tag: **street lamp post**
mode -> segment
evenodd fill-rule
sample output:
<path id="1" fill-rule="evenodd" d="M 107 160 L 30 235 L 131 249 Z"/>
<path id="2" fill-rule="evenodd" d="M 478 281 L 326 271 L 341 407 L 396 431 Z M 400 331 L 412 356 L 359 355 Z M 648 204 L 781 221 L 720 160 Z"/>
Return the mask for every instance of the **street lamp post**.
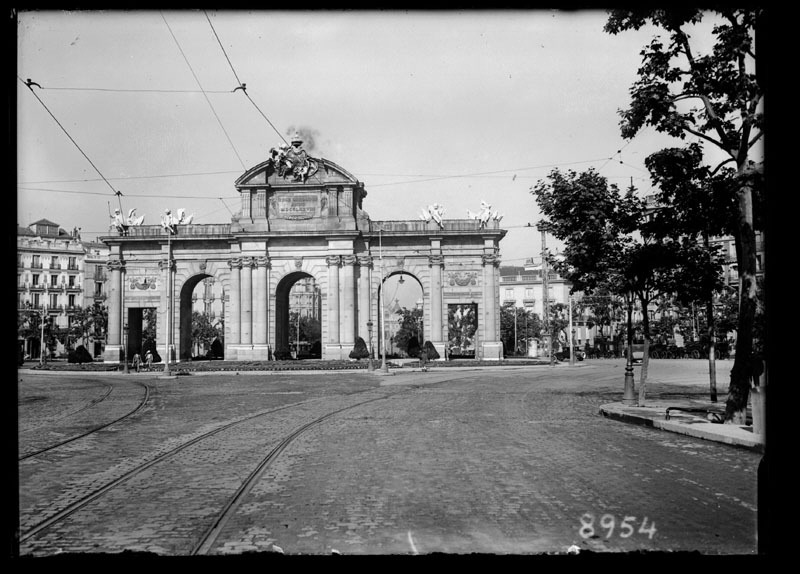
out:
<path id="1" fill-rule="evenodd" d="M 574 334 L 572 318 L 572 297 L 570 294 L 568 298 L 569 308 L 569 338 L 570 360 L 570 365 L 574 367 L 575 361 L 574 338 Z"/>
<path id="2" fill-rule="evenodd" d="M 173 281 L 172 274 L 173 260 L 172 262 L 171 237 L 178 230 L 171 219 L 164 219 L 162 224 L 167 233 L 168 242 L 167 265 L 167 276 L 168 278 L 166 287 L 167 293 L 167 308 L 166 327 L 164 367 L 163 376 L 171 376 L 170 367 L 172 328 L 172 285 Z M 166 217 L 171 218 L 168 209 Z"/>
<path id="3" fill-rule="evenodd" d="M 128 354 L 128 342 L 129 326 L 126 321 L 123 325 L 123 333 L 124 337 L 123 346 L 124 373 L 129 375 Z"/>
<path id="4" fill-rule="evenodd" d="M 46 317 L 46 313 L 47 309 L 46 304 L 43 304 L 41 313 L 40 314 L 40 328 L 41 332 L 40 337 L 40 354 L 39 363 L 41 366 L 44 362 L 45 345 L 44 342 L 44 324 Z"/>
<path id="5" fill-rule="evenodd" d="M 368 321 L 366 324 L 368 330 L 369 346 L 368 369 L 369 373 L 374 371 L 373 356 L 372 331 L 373 325 L 373 321 Z"/>

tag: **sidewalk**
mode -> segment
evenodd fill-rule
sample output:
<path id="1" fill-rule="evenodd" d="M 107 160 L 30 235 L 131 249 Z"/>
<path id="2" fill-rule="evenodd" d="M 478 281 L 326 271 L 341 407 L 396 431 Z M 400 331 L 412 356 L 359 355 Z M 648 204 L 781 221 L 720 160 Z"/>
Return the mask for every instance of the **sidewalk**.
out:
<path id="1" fill-rule="evenodd" d="M 662 430 L 747 448 L 763 453 L 764 441 L 764 434 L 754 434 L 752 426 L 744 426 L 711 422 L 708 418 L 715 418 L 712 413 L 721 415 L 724 411 L 724 403 L 714 403 L 692 399 L 661 401 L 656 399 L 647 401 L 645 408 L 634 405 L 625 405 L 620 402 L 605 404 L 600 407 L 600 414 L 614 420 L 647 426 Z M 667 408 L 671 409 L 667 417 Z M 681 408 L 694 410 L 680 410 Z"/>

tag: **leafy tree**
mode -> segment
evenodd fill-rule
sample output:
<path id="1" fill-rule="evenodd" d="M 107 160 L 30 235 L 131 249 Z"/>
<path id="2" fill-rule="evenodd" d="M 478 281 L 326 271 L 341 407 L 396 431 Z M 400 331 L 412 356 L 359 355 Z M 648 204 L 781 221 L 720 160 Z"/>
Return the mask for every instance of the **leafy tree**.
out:
<path id="1" fill-rule="evenodd" d="M 218 324 L 211 321 L 209 315 L 196 311 L 192 311 L 191 333 L 192 339 L 192 345 L 196 348 L 210 348 L 213 341 L 222 337 L 222 333 Z"/>
<path id="2" fill-rule="evenodd" d="M 406 352 L 409 357 L 415 358 L 419 357 L 421 349 L 418 339 L 416 337 L 412 337 L 407 341 Z"/>
<path id="3" fill-rule="evenodd" d="M 356 340 L 353 348 L 349 354 L 349 358 L 358 360 L 370 357 L 369 356 L 369 351 L 367 347 L 366 343 L 363 338 L 359 336 Z"/>
<path id="4" fill-rule="evenodd" d="M 411 346 L 416 342 L 416 349 L 419 350 L 419 339 L 421 335 L 421 324 L 423 313 L 422 309 L 415 308 L 410 310 L 404 307 L 396 312 L 399 327 L 393 338 L 397 347 L 409 355 L 413 357 L 410 350 Z"/>
<path id="5" fill-rule="evenodd" d="M 476 305 L 472 304 L 465 304 L 461 305 L 448 305 L 448 344 L 451 349 L 457 348 L 461 354 L 471 348 L 474 350 L 475 346 L 475 337 L 477 329 L 477 320 Z"/>
<path id="6" fill-rule="evenodd" d="M 507 351 L 516 354 L 520 347 L 527 348 L 526 344 L 528 340 L 536 338 L 540 336 L 542 327 L 540 319 L 534 312 L 521 307 L 516 307 L 514 302 L 510 301 L 502 304 L 500 311 L 500 328 L 501 338 Z"/>
<path id="7" fill-rule="evenodd" d="M 764 12 L 762 8 L 721 8 L 709 13 L 697 8 L 683 6 L 673 9 L 612 10 L 604 31 L 613 34 L 639 29 L 648 24 L 666 33 L 666 40 L 659 34 L 642 51 L 643 58 L 637 80 L 630 90 L 631 100 L 629 108 L 621 111 L 621 134 L 631 140 L 645 125 L 680 139 L 692 136 L 722 152 L 726 159 L 711 171 L 716 171 L 729 164 L 736 167 L 729 171 L 728 185 L 736 203 L 736 214 L 733 235 L 736 245 L 740 291 L 739 318 L 735 358 L 726 405 L 726 421 L 743 425 L 749 390 L 755 321 L 758 308 L 756 278 L 757 263 L 755 231 L 763 228 L 760 205 L 763 199 L 756 190 L 761 167 L 750 158 L 754 147 L 763 135 L 763 78 L 754 69 L 756 58 L 755 35 L 761 26 Z M 692 39 L 706 40 L 691 29 L 704 18 L 714 19 L 711 32 L 712 48 L 708 53 L 696 52 Z"/>

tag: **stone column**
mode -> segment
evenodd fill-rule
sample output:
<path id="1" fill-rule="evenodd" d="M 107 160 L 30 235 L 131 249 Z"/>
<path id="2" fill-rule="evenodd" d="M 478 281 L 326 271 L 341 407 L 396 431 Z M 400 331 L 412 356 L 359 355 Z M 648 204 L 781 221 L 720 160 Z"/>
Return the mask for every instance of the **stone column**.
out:
<path id="1" fill-rule="evenodd" d="M 124 268 L 124 262 L 118 259 L 107 261 L 107 267 L 110 273 L 110 291 L 108 299 L 108 314 L 107 327 L 108 335 L 107 344 L 110 346 L 122 346 L 121 327 L 122 307 L 123 303 L 122 298 L 122 272 Z"/>
<path id="2" fill-rule="evenodd" d="M 358 330 L 359 336 L 361 336 L 369 347 L 369 334 L 367 324 L 371 316 L 371 302 L 372 298 L 370 276 L 373 263 L 371 255 L 359 255 L 358 262 L 360 266 L 360 271 L 358 291 L 358 307 L 357 312 Z"/>
<path id="3" fill-rule="evenodd" d="M 344 345 L 353 345 L 355 341 L 355 331 L 356 327 L 355 318 L 355 266 L 357 259 L 355 255 L 346 255 L 341 257 L 342 263 L 341 272 L 342 276 L 342 280 L 340 284 L 340 326 L 340 342 Z"/>
<path id="4" fill-rule="evenodd" d="M 231 268 L 229 298 L 229 309 L 225 316 L 229 324 L 229 340 L 226 341 L 227 345 L 238 345 L 240 342 L 240 299 L 241 283 L 240 278 L 242 263 L 241 258 L 233 258 L 228 261 L 229 268 Z"/>
<path id="5" fill-rule="evenodd" d="M 270 264 L 268 257 L 255 257 L 254 264 L 256 269 L 255 288 L 253 294 L 253 343 L 256 345 L 266 345 L 267 341 L 269 298 L 269 294 L 267 286 L 267 270 Z"/>
<path id="6" fill-rule="evenodd" d="M 326 257 L 326 262 L 328 266 L 328 286 L 327 301 L 328 343 L 335 344 L 339 344 L 340 328 L 339 291 L 339 276 L 340 256 L 336 255 Z"/>
<path id="7" fill-rule="evenodd" d="M 445 339 L 442 327 L 443 308 L 442 295 L 442 268 L 444 264 L 444 256 L 437 254 L 429 255 L 429 266 L 431 270 L 430 301 L 430 339 L 432 343 L 443 343 Z M 442 344 L 442 350 L 437 349 L 444 358 L 443 348 Z"/>
<path id="8" fill-rule="evenodd" d="M 240 311 L 240 340 L 241 344 L 246 345 L 252 344 L 252 311 L 253 305 L 252 298 L 253 294 L 252 287 L 252 281 L 253 257 L 242 257 L 241 284 Z"/>
<path id="9" fill-rule="evenodd" d="M 496 268 L 499 264 L 499 257 L 495 254 L 482 254 L 483 276 L 483 294 L 484 310 L 481 315 L 484 319 L 484 336 L 482 342 L 484 359 L 502 359 L 502 345 L 498 339 L 496 326 L 497 318 L 497 301 L 495 295 L 497 285 Z"/>

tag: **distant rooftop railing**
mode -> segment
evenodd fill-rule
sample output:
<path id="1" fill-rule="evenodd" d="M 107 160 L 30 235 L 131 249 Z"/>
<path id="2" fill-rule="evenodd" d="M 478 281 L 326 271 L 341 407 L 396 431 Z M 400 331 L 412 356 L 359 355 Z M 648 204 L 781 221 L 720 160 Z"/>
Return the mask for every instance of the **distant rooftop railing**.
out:
<path id="1" fill-rule="evenodd" d="M 226 235 L 231 233 L 231 224 L 189 224 L 189 225 L 176 225 L 177 232 L 175 236 L 182 237 L 220 235 Z M 128 226 L 126 236 L 129 237 L 152 237 L 167 236 L 166 230 L 160 225 L 143 225 L 139 226 Z M 123 235 L 111 229 L 108 236 L 121 236 Z"/>
<path id="2" fill-rule="evenodd" d="M 386 220 L 382 221 L 370 220 L 370 231 L 375 232 L 380 230 L 389 232 L 404 231 L 435 231 L 440 229 L 444 231 L 477 231 L 481 230 L 480 221 L 473 219 L 443 219 L 441 228 L 433 221 L 427 222 L 423 220 Z M 500 230 L 500 222 L 496 220 L 489 220 L 483 229 L 490 230 Z"/>

